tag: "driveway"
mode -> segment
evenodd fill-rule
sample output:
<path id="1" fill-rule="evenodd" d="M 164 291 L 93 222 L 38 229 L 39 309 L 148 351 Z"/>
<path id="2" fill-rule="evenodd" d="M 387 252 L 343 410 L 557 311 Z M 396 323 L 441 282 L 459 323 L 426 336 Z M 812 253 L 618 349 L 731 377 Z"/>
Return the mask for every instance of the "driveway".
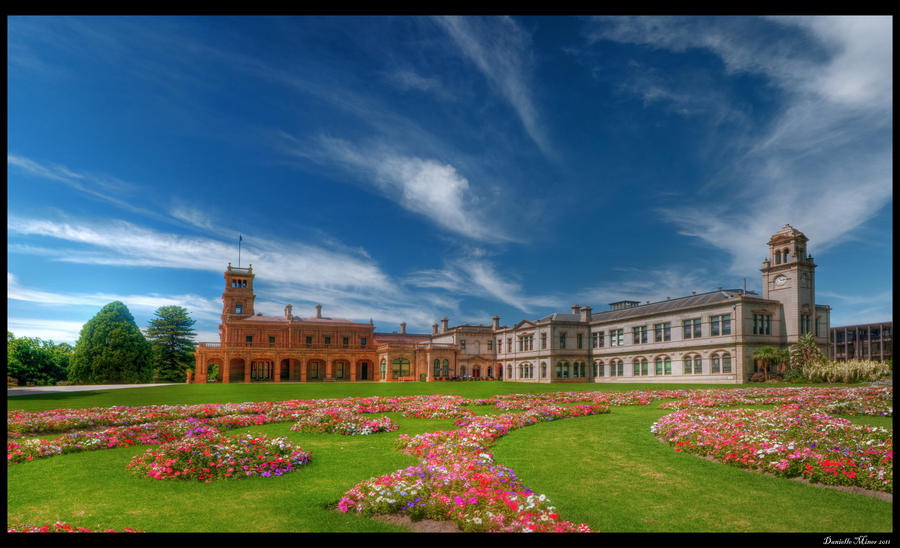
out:
<path id="1" fill-rule="evenodd" d="M 158 384 L 113 384 L 91 385 L 44 386 L 18 387 L 8 388 L 7 397 L 53 393 L 82 391 L 97 390 L 104 390 L 128 388 L 137 388 L 144 387 L 163 386 L 184 383 L 162 383 Z"/>

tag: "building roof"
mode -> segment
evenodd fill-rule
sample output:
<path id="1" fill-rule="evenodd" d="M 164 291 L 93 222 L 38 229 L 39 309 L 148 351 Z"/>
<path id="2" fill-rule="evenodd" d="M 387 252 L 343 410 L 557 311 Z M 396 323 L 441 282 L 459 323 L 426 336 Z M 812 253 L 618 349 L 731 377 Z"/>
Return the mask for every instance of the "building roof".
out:
<path id="1" fill-rule="evenodd" d="M 302 318 L 294 315 L 292 321 L 280 316 L 270 316 L 254 315 L 232 321 L 241 322 L 255 322 L 259 321 L 275 323 L 280 322 L 286 323 L 295 322 L 351 325 L 366 326 L 371 324 L 355 322 L 351 320 L 339 318 L 328 318 L 324 317 L 320 318 Z"/>
<path id="2" fill-rule="evenodd" d="M 433 336 L 429 334 L 408 334 L 392 333 L 388 334 L 384 333 L 374 333 L 374 339 L 377 344 L 391 343 L 392 344 L 414 344 L 422 342 L 429 342 Z"/>
<path id="3" fill-rule="evenodd" d="M 744 293 L 739 289 L 726 289 L 647 304 L 624 309 L 601 312 L 592 314 L 592 322 L 603 322 L 621 320 L 655 314 L 667 313 L 729 301 L 740 297 L 742 293 L 746 297 L 753 297 L 762 301 L 762 296 L 752 293 Z M 575 316 L 570 314 L 563 314 L 559 316 Z"/>

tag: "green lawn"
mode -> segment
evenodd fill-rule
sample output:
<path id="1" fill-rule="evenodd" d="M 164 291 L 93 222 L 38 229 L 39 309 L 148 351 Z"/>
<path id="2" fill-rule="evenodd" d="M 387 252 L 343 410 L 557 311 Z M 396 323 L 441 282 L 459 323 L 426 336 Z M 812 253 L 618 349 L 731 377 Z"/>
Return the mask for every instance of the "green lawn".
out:
<path id="1" fill-rule="evenodd" d="M 680 453 L 655 440 L 648 428 L 667 411 L 651 407 L 612 407 L 612 413 L 538 424 L 509 433 L 492 447 L 497 462 L 513 468 L 528 488 L 547 495 L 559 509 L 561 517 L 602 532 L 892 532 L 892 502 L 754 473 Z M 332 506 L 354 483 L 413 464 L 416 460 L 392 448 L 395 436 L 452 428 L 452 422 L 409 419 L 390 413 L 401 429 L 394 433 L 355 437 L 290 432 L 290 422 L 243 429 L 286 437 L 311 453 L 313 462 L 285 476 L 203 484 L 133 478 L 124 467 L 146 448 L 136 447 L 51 457 L 8 467 L 8 523 L 47 524 L 58 520 L 85 527 L 183 532 L 262 532 L 403 531 L 402 527 L 332 511 Z M 206 402 L 266 401 L 331 397 L 443 393 L 477 397 L 516 392 L 672 388 L 658 385 L 533 385 L 482 382 L 478 383 L 187 385 L 10 398 L 7 407 L 34 410 L 64 407 L 103 407 L 115 405 L 182 404 Z M 891 427 L 891 419 L 862 417 L 853 420 Z"/>

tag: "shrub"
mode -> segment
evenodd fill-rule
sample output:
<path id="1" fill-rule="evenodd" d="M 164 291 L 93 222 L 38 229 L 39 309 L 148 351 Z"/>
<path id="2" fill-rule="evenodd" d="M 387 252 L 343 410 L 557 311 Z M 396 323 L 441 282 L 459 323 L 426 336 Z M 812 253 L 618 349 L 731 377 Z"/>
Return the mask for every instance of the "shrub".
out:
<path id="1" fill-rule="evenodd" d="M 852 360 L 844 362 L 828 361 L 821 363 L 809 363 L 803 366 L 802 374 L 814 382 L 841 382 L 848 383 L 876 381 L 885 376 L 890 375 L 891 371 L 890 366 L 883 362 L 864 360 Z"/>

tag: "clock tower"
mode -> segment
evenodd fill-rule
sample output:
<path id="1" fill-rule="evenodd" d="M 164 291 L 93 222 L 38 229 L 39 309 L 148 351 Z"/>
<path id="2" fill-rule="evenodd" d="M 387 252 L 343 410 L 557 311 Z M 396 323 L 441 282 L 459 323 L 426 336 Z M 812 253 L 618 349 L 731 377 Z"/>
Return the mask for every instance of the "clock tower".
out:
<path id="1" fill-rule="evenodd" d="M 814 331 L 817 322 L 815 300 L 815 265 L 812 257 L 807 254 L 807 236 L 790 225 L 786 225 L 771 237 L 768 243 L 770 254 L 761 267 L 763 294 L 763 298 L 782 302 L 783 308 L 783 321 L 779 335 L 786 337 L 787 344 L 793 344 L 805 333 Z"/>

